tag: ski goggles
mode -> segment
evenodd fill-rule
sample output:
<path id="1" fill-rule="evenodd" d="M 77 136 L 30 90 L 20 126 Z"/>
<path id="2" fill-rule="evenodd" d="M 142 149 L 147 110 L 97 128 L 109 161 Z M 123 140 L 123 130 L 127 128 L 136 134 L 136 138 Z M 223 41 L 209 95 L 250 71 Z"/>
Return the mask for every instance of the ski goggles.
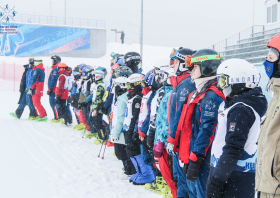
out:
<path id="1" fill-rule="evenodd" d="M 222 59 L 220 55 L 204 55 L 206 56 L 195 57 L 195 58 L 192 56 L 187 56 L 185 60 L 185 64 L 187 67 L 191 67 L 194 66 L 195 63 L 199 63 L 207 60 L 220 60 Z"/>
<path id="2" fill-rule="evenodd" d="M 186 56 L 179 53 L 179 51 L 174 48 L 173 49 L 170 55 L 171 60 L 172 59 L 174 59 L 178 58 L 184 61 L 185 61 L 186 57 Z"/>
<path id="3" fill-rule="evenodd" d="M 115 55 L 115 53 L 113 52 L 109 55 L 112 57 L 116 56 Z"/>
<path id="4" fill-rule="evenodd" d="M 218 81 L 218 86 L 222 89 L 223 89 L 228 86 L 233 84 L 248 83 L 258 83 L 260 80 L 260 75 L 244 76 L 231 77 L 227 75 L 223 74 L 219 75 L 217 75 Z"/>
<path id="5" fill-rule="evenodd" d="M 139 85 L 142 83 L 139 81 L 137 82 L 131 83 L 127 83 L 125 84 L 127 89 L 133 89 L 131 88 Z M 133 87 L 133 85 L 134 85 L 134 86 Z"/>

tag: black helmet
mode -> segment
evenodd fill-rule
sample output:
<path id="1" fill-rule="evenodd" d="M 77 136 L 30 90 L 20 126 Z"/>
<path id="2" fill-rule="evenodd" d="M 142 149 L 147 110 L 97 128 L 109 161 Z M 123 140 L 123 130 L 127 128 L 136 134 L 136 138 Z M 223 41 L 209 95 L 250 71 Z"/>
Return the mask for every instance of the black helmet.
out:
<path id="1" fill-rule="evenodd" d="M 201 49 L 203 50 L 199 50 L 193 54 L 191 62 L 194 65 L 199 65 L 200 67 L 202 77 L 212 76 L 216 75 L 216 72 L 219 66 L 222 62 L 222 59 L 220 55 L 215 51 L 211 49 Z"/>
<path id="2" fill-rule="evenodd" d="M 186 48 L 180 47 L 178 51 L 179 53 L 185 56 L 187 56 L 192 55 L 194 51 L 190 49 Z M 181 63 L 185 63 L 185 57 L 183 60 L 183 56 L 182 58 L 179 58 L 180 62 Z"/>
<path id="3" fill-rule="evenodd" d="M 132 67 L 138 67 L 138 66 L 141 61 L 141 57 L 139 53 L 135 52 L 130 52 L 126 53 L 123 59 L 124 59 L 124 64 L 129 67 L 131 68 Z"/>
<path id="4" fill-rule="evenodd" d="M 54 64 L 52 65 L 56 65 L 56 64 L 61 62 L 61 58 L 59 56 L 55 55 L 54 56 L 50 56 L 52 57 L 50 58 L 54 60 Z"/>

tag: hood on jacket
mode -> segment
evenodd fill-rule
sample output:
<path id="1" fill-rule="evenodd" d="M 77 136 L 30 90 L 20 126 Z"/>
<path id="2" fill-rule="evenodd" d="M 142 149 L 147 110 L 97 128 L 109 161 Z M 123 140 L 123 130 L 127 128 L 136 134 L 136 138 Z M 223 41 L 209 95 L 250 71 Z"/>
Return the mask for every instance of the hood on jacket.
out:
<path id="1" fill-rule="evenodd" d="M 40 64 L 36 66 L 33 68 L 33 70 L 40 69 L 43 71 L 45 71 L 45 67 L 44 69 L 43 64 Z"/>
<path id="2" fill-rule="evenodd" d="M 236 96 L 233 97 L 229 102 L 229 106 L 231 106 L 236 103 L 241 102 L 246 104 L 250 106 L 258 113 L 260 117 L 263 117 L 265 114 L 266 113 L 268 104 L 267 101 L 266 97 L 263 95 L 262 90 L 260 87 L 255 87 L 255 88 L 240 95 Z"/>
<path id="3" fill-rule="evenodd" d="M 174 89 L 179 83 L 180 85 L 180 82 L 189 77 L 190 77 L 190 74 L 189 73 L 185 73 L 185 74 L 178 76 L 171 76 L 170 79 L 171 84 L 173 88 Z"/>

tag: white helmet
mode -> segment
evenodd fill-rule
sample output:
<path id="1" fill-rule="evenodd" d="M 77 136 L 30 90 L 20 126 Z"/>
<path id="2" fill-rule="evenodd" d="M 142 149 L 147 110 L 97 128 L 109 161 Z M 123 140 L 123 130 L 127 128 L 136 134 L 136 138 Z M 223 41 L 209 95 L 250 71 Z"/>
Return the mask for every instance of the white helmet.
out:
<path id="1" fill-rule="evenodd" d="M 240 86 L 240 84 L 245 83 L 245 86 L 239 87 L 240 91 L 241 91 L 246 88 L 253 88 L 257 87 L 260 81 L 260 74 L 256 67 L 245 60 L 241 59 L 230 59 L 221 63 L 217 71 L 217 76 L 219 80 L 219 85 L 223 90 L 227 87 L 231 87 L 234 85 L 238 85 Z"/>
<path id="2" fill-rule="evenodd" d="M 115 79 L 114 83 L 115 85 L 119 85 L 122 89 L 126 89 L 125 83 L 126 85 L 127 81 L 127 78 L 125 77 L 117 77 L 119 78 Z"/>
<path id="3" fill-rule="evenodd" d="M 97 81 L 105 78 L 105 73 L 104 72 L 100 70 L 97 70 L 93 72 L 93 76 L 95 81 Z"/>
<path id="4" fill-rule="evenodd" d="M 133 74 L 127 78 L 127 80 L 126 85 L 127 89 L 142 89 L 141 84 L 141 83 L 143 79 L 143 75 L 142 74 L 138 74 L 136 73 L 134 74 Z"/>

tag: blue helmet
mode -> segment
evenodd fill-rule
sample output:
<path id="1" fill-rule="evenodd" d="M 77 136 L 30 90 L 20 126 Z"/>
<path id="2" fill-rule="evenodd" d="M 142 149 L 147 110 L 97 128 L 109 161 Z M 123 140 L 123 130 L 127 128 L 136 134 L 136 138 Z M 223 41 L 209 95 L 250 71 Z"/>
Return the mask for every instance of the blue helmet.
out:
<path id="1" fill-rule="evenodd" d="M 155 78 L 153 71 L 154 70 L 150 70 L 145 76 L 143 80 L 146 85 L 147 86 L 151 86 L 153 84 L 154 76 Z"/>

